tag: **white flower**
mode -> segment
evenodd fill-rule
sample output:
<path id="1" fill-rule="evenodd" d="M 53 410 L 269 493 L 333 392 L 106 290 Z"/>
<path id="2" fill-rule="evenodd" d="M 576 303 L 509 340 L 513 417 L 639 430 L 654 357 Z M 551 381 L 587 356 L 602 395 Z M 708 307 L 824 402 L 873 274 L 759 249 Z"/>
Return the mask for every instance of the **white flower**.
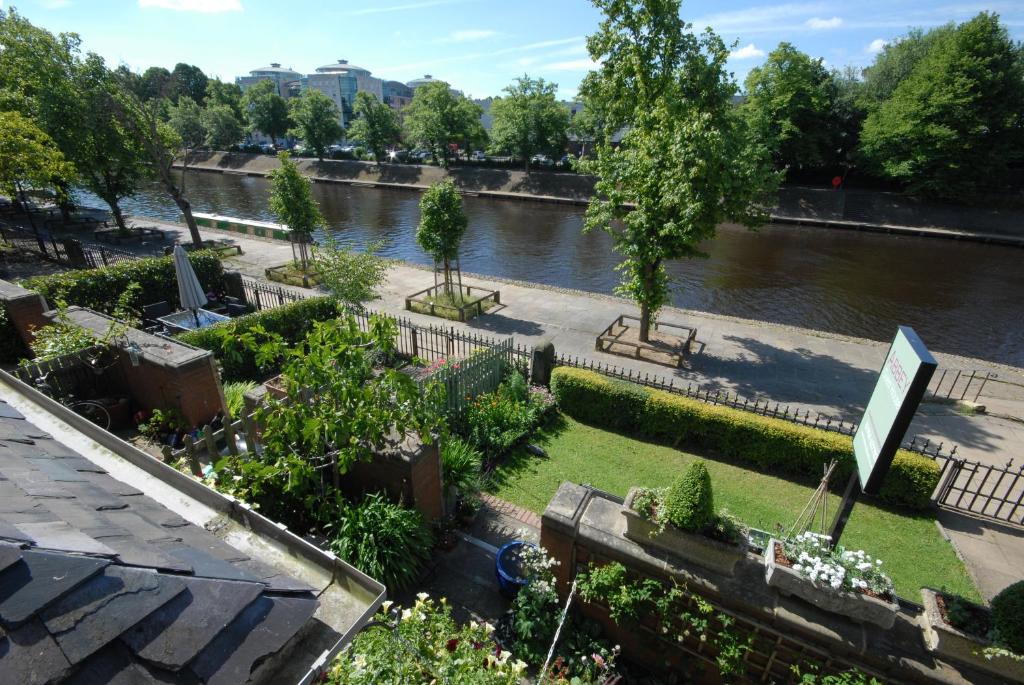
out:
<path id="1" fill-rule="evenodd" d="M 429 594 L 425 592 L 421 592 L 417 594 L 417 598 L 422 601 L 425 601 L 429 596 Z"/>

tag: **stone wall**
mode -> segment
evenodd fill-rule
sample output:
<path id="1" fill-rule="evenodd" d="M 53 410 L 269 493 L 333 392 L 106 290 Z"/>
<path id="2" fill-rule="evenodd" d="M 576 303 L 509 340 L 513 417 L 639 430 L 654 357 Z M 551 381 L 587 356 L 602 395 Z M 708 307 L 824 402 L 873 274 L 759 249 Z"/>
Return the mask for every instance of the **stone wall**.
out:
<path id="1" fill-rule="evenodd" d="M 723 576 L 626 539 L 622 501 L 585 486 L 563 483 L 542 516 L 541 544 L 561 564 L 555 569 L 560 593 L 565 599 L 575 574 L 591 562 L 600 565 L 617 560 L 637 575 L 686 584 L 689 591 L 711 603 L 717 611 L 735 619 L 731 629 L 743 639 L 753 638 L 753 648 L 744 658 L 748 678 L 761 682 L 793 682 L 792 664 L 822 663 L 825 670 L 837 673 L 854 667 L 885 681 L 958 684 L 1000 682 L 984 674 L 937 660 L 925 647 L 920 623 L 922 608 L 903 601 L 891 630 L 862 625 L 837 614 L 826 612 L 798 598 L 785 596 L 766 584 L 763 558 L 750 553 L 738 563 L 733 577 Z M 602 623 L 608 637 L 622 646 L 624 657 L 658 671 L 682 673 L 688 682 L 720 683 L 713 645 L 685 635 L 659 635 L 648 625 L 619 626 L 609 619 L 605 607 L 579 602 L 584 614 Z"/>
<path id="2" fill-rule="evenodd" d="M 342 491 L 351 496 L 383 489 L 395 500 L 399 500 L 421 512 L 428 521 L 437 520 L 445 514 L 443 504 L 440 455 L 436 444 L 424 444 L 418 438 L 408 437 L 400 442 L 396 440 L 371 462 L 358 463 L 342 476 L 340 482 Z"/>
<path id="3" fill-rule="evenodd" d="M 12 283 L 0 279 L 0 308 L 5 310 L 10 321 L 22 339 L 26 346 L 30 345 L 34 337 L 32 330 L 47 325 L 51 322 L 45 315 L 49 309 L 44 298 L 39 294 Z"/>

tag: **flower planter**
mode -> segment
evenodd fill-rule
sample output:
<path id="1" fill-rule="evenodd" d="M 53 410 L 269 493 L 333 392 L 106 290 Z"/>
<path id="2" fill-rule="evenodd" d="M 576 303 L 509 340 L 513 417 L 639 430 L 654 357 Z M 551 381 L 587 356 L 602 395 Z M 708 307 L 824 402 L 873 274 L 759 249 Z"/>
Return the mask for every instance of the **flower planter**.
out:
<path id="1" fill-rule="evenodd" d="M 686 532 L 669 525 L 662 532 L 658 532 L 658 526 L 642 516 L 632 508 L 632 502 L 639 488 L 631 488 L 625 500 L 625 507 L 622 512 L 626 522 L 625 537 L 641 545 L 654 547 L 700 566 L 724 575 L 733 576 L 737 562 L 746 557 L 747 548 L 746 539 L 737 544 L 730 544 L 709 538 L 703 535 Z"/>
<path id="2" fill-rule="evenodd" d="M 496 555 L 495 564 L 495 572 L 501 594 L 510 600 L 515 598 L 521 588 L 529 583 L 529 579 L 522 576 L 522 563 L 520 555 L 524 547 L 537 547 L 531 543 L 522 541 L 513 541 L 502 546 Z"/>
<path id="3" fill-rule="evenodd" d="M 265 273 L 267 279 L 272 281 L 300 287 L 312 288 L 319 284 L 320 280 L 320 275 L 312 272 L 307 273 L 303 273 L 290 264 L 266 268 Z"/>
<path id="4" fill-rule="evenodd" d="M 1014 682 L 1024 683 L 1024 663 L 1005 657 L 995 657 L 989 660 L 981 651 L 992 644 L 987 639 L 966 633 L 947 623 L 937 602 L 938 592 L 927 588 L 922 588 L 921 593 L 924 610 L 921 620 L 926 648 L 940 658 L 962 663 L 995 675 L 999 678 Z M 985 607 L 978 607 L 986 611 Z"/>
<path id="5" fill-rule="evenodd" d="M 859 623 L 868 623 L 887 629 L 894 625 L 898 604 L 857 592 L 839 591 L 816 584 L 793 569 L 776 562 L 776 546 L 782 546 L 782 542 L 772 537 L 765 551 L 764 556 L 766 570 L 765 577 L 768 585 L 775 588 L 785 595 L 794 595 L 825 611 L 843 615 Z"/>

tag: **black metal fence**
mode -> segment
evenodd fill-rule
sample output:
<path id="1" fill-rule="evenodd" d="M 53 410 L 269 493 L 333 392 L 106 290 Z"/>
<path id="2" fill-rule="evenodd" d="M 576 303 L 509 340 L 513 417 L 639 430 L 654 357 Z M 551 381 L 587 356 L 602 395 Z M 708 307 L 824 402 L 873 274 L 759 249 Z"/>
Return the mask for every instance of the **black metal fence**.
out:
<path id="1" fill-rule="evenodd" d="M 49 235 L 37 234 L 12 224 L 0 222 L 0 240 L 21 251 L 35 254 L 49 261 L 77 269 L 89 269 L 161 255 L 155 251 L 150 254 L 140 254 L 114 247 L 89 245 L 75 239 L 67 238 L 59 240 Z"/>
<path id="2" fill-rule="evenodd" d="M 1024 526 L 1024 465 L 1014 467 L 1012 459 L 1003 467 L 952 457 L 945 460 L 936 499 L 938 505 L 1003 522 Z"/>

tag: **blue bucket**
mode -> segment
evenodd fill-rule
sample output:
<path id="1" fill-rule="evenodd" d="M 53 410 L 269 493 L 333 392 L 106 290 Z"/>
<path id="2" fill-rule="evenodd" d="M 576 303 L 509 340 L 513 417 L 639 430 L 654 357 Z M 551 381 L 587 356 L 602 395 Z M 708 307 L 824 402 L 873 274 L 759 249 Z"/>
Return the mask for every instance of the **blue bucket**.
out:
<path id="1" fill-rule="evenodd" d="M 502 546 L 497 552 L 495 564 L 495 572 L 501 594 L 510 600 L 515 598 L 521 588 L 529 583 L 529 579 L 524 576 L 521 554 L 525 548 L 536 548 L 535 544 L 522 541 L 513 541 Z"/>

